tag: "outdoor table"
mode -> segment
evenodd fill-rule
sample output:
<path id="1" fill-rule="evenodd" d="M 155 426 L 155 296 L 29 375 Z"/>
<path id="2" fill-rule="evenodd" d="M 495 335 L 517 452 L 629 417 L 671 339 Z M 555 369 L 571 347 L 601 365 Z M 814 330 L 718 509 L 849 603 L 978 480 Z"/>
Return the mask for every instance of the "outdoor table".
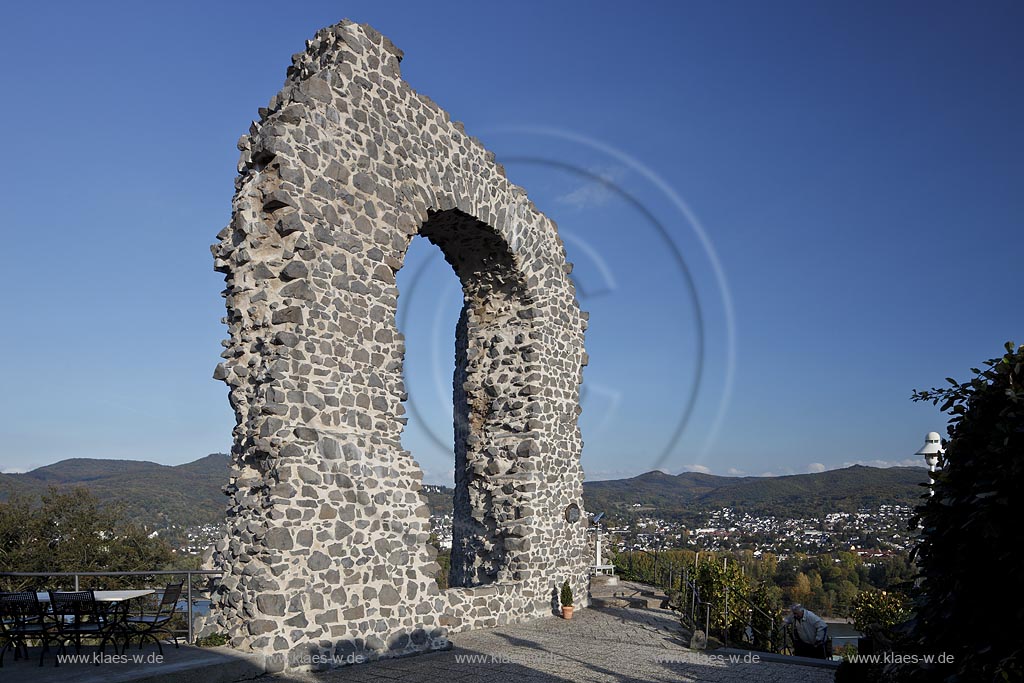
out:
<path id="1" fill-rule="evenodd" d="M 118 603 L 125 602 L 141 597 L 154 594 L 156 591 L 152 589 L 142 589 L 138 590 L 97 590 L 93 592 L 96 602 Z M 38 601 L 48 603 L 50 599 L 49 592 L 37 592 Z"/>
<path id="2" fill-rule="evenodd" d="M 97 590 L 93 591 L 95 602 L 109 605 L 108 617 L 112 618 L 115 623 L 115 627 L 127 634 L 128 630 L 124 623 L 128 616 L 128 607 L 131 600 L 155 594 L 155 589 L 140 589 L 138 590 Z M 50 596 L 48 592 L 36 592 L 39 602 L 48 605 L 50 601 Z"/>

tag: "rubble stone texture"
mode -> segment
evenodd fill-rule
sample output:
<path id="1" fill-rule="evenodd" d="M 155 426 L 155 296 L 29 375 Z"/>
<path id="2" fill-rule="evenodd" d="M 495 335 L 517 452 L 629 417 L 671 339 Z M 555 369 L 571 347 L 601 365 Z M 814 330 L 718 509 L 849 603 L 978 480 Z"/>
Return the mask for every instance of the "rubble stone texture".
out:
<path id="1" fill-rule="evenodd" d="M 499 625 L 553 614 L 561 581 L 570 579 L 580 607 L 586 604 L 585 517 L 582 508 L 581 438 L 577 423 L 587 315 L 578 309 L 563 246 L 554 223 L 539 212 L 483 146 L 431 100 L 413 91 L 400 77 L 401 50 L 369 26 L 346 21 L 320 31 L 292 61 L 285 84 L 242 139 L 232 218 L 213 249 L 216 270 L 225 274 L 229 338 L 214 376 L 227 382 L 236 416 L 227 536 L 216 545 L 208 566 L 225 570 L 205 632 L 227 632 L 234 647 L 266 653 L 272 669 L 360 653 L 371 659 L 445 647 L 448 632 Z M 451 589 L 436 588 L 437 556 L 428 542 L 429 511 L 421 492 L 422 471 L 399 441 L 404 426 L 403 339 L 396 326 L 396 274 L 416 234 L 438 246 L 462 282 L 464 303 L 455 334 L 454 427 L 456 487 Z"/>

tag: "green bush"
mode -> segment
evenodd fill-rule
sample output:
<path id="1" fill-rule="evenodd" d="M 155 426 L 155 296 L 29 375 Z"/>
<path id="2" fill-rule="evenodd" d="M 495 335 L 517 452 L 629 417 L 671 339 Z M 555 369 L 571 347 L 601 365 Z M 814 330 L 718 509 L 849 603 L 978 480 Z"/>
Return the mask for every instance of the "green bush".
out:
<path id="1" fill-rule="evenodd" d="M 850 661 L 852 656 L 859 654 L 858 646 L 851 643 L 848 643 L 834 650 L 834 654 L 842 657 L 843 661 Z"/>
<path id="2" fill-rule="evenodd" d="M 860 592 L 853 602 L 852 614 L 855 628 L 860 631 L 867 631 L 869 626 L 876 625 L 888 630 L 911 617 L 911 602 L 908 597 L 899 593 L 873 590 L 868 590 Z"/>
<path id="3" fill-rule="evenodd" d="M 912 637 L 919 650 L 954 655 L 954 663 L 929 672 L 908 672 L 923 681 L 930 672 L 935 680 L 994 681 L 1024 680 L 1024 646 L 1017 628 L 1005 625 L 1024 623 L 1024 601 L 1012 597 L 1024 581 L 1024 545 L 1020 541 L 1020 521 L 1024 516 L 1024 369 L 1024 347 L 1006 343 L 1004 356 L 987 361 L 984 370 L 973 368 L 974 377 L 963 383 L 947 378 L 951 386 L 913 393 L 915 401 L 930 401 L 951 415 L 945 452 L 936 473 L 932 496 L 925 495 L 913 524 L 922 526 L 917 561 L 921 571 L 920 594 Z"/>
<path id="4" fill-rule="evenodd" d="M 214 633 L 205 637 L 197 639 L 196 645 L 200 647 L 217 647 L 226 645 L 229 639 L 227 635 L 222 633 Z"/>

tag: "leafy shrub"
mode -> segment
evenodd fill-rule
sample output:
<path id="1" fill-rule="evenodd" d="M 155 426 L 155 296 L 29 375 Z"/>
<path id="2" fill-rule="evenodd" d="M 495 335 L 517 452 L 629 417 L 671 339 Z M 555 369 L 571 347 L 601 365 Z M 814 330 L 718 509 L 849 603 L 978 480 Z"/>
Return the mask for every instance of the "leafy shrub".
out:
<path id="1" fill-rule="evenodd" d="M 709 618 L 710 633 L 718 637 L 727 631 L 730 642 L 744 642 L 755 650 L 772 651 L 778 626 L 781 622 L 781 590 L 769 581 L 754 581 L 742 571 L 741 563 L 721 561 L 712 556 L 699 562 L 693 575 L 702 603 L 711 603 L 710 612 L 705 612 L 706 606 L 697 608 L 697 625 L 703 630 L 705 619 Z M 689 616 L 685 610 L 680 610 L 680 618 L 684 627 L 688 627 Z"/>
<path id="2" fill-rule="evenodd" d="M 851 657 L 857 655 L 859 652 L 857 646 L 851 643 L 848 643 L 834 650 L 834 654 L 842 657 L 843 661 L 850 661 Z"/>
<path id="3" fill-rule="evenodd" d="M 1024 601 L 1010 597 L 1024 581 L 1024 545 L 1020 541 L 1020 521 L 1024 516 L 1024 353 L 1024 347 L 1006 343 L 1004 356 L 987 361 L 984 370 L 973 368 L 974 377 L 963 384 L 947 377 L 950 387 L 915 392 L 912 400 L 933 402 L 951 415 L 945 453 L 934 476 L 933 495 L 925 495 L 913 525 L 921 524 L 921 538 L 916 559 L 921 570 L 921 592 L 912 637 L 919 649 L 955 655 L 955 664 L 932 672 L 936 680 L 1024 680 L 1024 645 L 1017 630 L 1004 625 L 1024 623 Z M 920 681 L 925 672 L 912 672 Z"/>
<path id="4" fill-rule="evenodd" d="M 860 631 L 867 631 L 869 626 L 876 625 L 889 630 L 896 625 L 905 621 L 911 616 L 911 602 L 908 597 L 899 593 L 873 590 L 859 592 L 853 603 L 852 614 L 855 628 Z"/>
<path id="5" fill-rule="evenodd" d="M 196 640 L 196 645 L 200 647 L 217 647 L 226 645 L 229 639 L 227 635 L 222 633 L 214 633 Z"/>

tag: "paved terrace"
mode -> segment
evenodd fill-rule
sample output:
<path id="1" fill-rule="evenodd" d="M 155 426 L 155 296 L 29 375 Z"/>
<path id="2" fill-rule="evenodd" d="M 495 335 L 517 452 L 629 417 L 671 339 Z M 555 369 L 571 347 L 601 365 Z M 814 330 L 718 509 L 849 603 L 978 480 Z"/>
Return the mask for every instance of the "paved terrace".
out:
<path id="1" fill-rule="evenodd" d="M 451 650 L 346 667 L 320 673 L 294 673 L 260 676 L 254 658 L 240 657 L 228 650 L 165 647 L 165 664 L 91 666 L 78 664 L 53 668 L 50 655 L 44 668 L 37 667 L 35 662 L 11 662 L 9 652 L 0 676 L 3 681 L 31 681 L 40 683 L 179 682 L 226 683 L 256 678 L 267 683 L 404 683 L 497 681 L 507 683 L 614 682 L 618 683 L 647 682 L 787 683 L 795 680 L 804 683 L 832 682 L 833 669 L 769 662 L 729 662 L 726 655 L 688 650 L 674 614 L 667 610 L 626 607 L 578 610 L 571 622 L 553 617 L 519 625 L 455 634 Z M 151 645 L 142 652 L 156 652 Z"/>

